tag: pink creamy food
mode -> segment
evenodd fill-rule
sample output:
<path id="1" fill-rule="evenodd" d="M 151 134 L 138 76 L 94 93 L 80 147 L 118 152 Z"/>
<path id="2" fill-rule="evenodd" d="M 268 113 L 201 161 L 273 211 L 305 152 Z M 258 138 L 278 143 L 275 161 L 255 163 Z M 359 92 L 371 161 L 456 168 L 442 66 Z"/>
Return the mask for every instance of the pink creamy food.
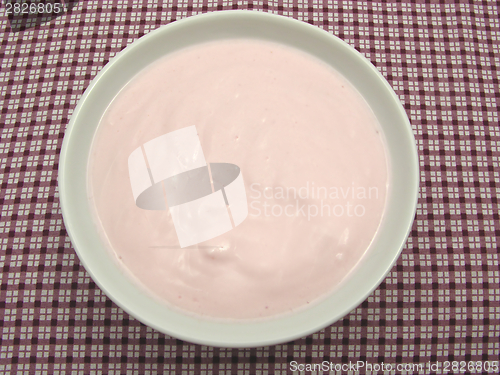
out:
<path id="1" fill-rule="evenodd" d="M 117 96 L 104 115 L 94 142 L 90 160 L 89 176 L 91 196 L 100 232 L 121 265 L 152 294 L 175 308 L 198 315 L 217 318 L 251 319 L 278 315 L 306 307 L 335 289 L 355 267 L 369 248 L 383 216 L 389 178 L 383 139 L 377 121 L 363 98 L 345 79 L 324 63 L 302 52 L 282 45 L 257 40 L 225 40 L 194 46 L 169 55 L 140 72 Z M 196 245 L 180 248 L 170 211 L 141 210 L 136 204 L 131 188 L 128 159 L 132 152 L 152 139 L 195 125 L 207 163 L 221 162 L 239 165 L 243 177 L 249 214 L 243 222 L 226 233 Z"/>

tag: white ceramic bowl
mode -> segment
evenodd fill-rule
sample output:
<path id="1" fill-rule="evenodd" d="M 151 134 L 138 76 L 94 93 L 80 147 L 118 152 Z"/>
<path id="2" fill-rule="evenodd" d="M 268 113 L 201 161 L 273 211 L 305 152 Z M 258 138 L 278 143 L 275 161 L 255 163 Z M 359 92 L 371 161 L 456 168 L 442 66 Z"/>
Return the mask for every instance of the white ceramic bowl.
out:
<path id="1" fill-rule="evenodd" d="M 113 301 L 141 322 L 169 335 L 191 342 L 226 347 L 252 347 L 281 343 L 313 333 L 339 320 L 365 300 L 383 280 L 399 256 L 411 227 L 416 208 L 419 176 L 415 141 L 405 112 L 393 90 L 375 67 L 353 48 L 334 36 L 314 26 L 285 17 L 250 11 L 226 11 L 206 14 L 185 19 L 160 28 L 139 39 L 113 58 L 97 76 L 85 92 L 76 108 L 66 131 L 60 159 L 59 178 L 60 198 L 65 225 L 81 261 L 94 280 Z M 190 45 L 217 39 L 238 38 L 260 38 L 296 47 L 327 62 L 350 81 L 368 102 L 381 125 L 386 139 L 390 165 L 391 186 L 384 218 L 372 248 L 340 288 L 318 304 L 293 314 L 273 319 L 242 323 L 205 321 L 170 310 L 142 291 L 117 265 L 101 241 L 92 221 L 92 216 L 87 197 L 87 166 L 92 140 L 101 118 L 111 101 L 135 74 L 154 61 L 171 52 Z"/>

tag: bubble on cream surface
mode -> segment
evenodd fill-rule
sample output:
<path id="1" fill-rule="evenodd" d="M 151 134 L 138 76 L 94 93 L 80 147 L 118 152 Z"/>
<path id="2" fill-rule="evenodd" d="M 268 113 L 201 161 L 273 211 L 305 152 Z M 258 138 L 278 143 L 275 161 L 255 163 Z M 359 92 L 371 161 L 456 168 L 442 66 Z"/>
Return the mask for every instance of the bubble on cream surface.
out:
<path id="1" fill-rule="evenodd" d="M 364 100 L 345 79 L 324 63 L 300 51 L 271 42 L 234 39 L 201 44 L 172 53 L 143 70 L 122 90 L 109 107 L 102 120 L 92 148 L 89 171 L 91 197 L 99 230 L 120 264 L 153 295 L 173 306 L 190 313 L 215 318 L 248 319 L 273 316 L 303 308 L 335 289 L 363 257 L 376 233 L 383 215 L 389 178 L 383 139 L 376 119 Z M 164 210 L 147 210 L 136 205 L 139 190 L 131 185 L 128 157 L 150 141 L 195 126 L 206 165 L 225 163 L 239 167 L 248 210 L 246 216 L 224 233 L 196 244 L 182 248 L 167 201 Z"/>

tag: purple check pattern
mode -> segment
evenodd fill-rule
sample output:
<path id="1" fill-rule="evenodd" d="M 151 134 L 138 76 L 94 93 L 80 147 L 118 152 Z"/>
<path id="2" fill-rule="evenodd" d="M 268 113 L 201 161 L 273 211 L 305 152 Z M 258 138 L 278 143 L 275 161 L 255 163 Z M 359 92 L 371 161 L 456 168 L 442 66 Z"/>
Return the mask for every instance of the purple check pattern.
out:
<path id="1" fill-rule="evenodd" d="M 66 1 L 72 8 L 57 17 L 36 19 L 6 17 L 4 2 L 0 10 L 0 286 L 0 373 L 25 374 L 131 374 L 196 373 L 247 374 L 290 373 L 289 362 L 307 363 L 365 361 L 373 363 L 421 363 L 443 361 L 498 361 L 500 353 L 500 278 L 499 255 L 500 132 L 499 119 L 500 20 L 497 2 L 477 1 L 452 3 L 339 1 L 242 1 L 216 0 L 152 2 L 154 1 Z M 97 72 L 118 52 L 139 37 L 161 26 L 195 14 L 230 9 L 248 9 L 284 15 L 308 22 L 337 35 L 365 55 L 382 72 L 400 98 L 412 124 L 420 157 L 421 189 L 415 222 L 402 254 L 389 276 L 371 296 L 342 320 L 313 335 L 281 345 L 250 349 L 224 349 L 195 345 L 166 336 L 136 321 L 107 298 L 89 277 L 72 248 L 62 220 L 57 185 L 57 171 L 64 132 L 77 101 Z"/>

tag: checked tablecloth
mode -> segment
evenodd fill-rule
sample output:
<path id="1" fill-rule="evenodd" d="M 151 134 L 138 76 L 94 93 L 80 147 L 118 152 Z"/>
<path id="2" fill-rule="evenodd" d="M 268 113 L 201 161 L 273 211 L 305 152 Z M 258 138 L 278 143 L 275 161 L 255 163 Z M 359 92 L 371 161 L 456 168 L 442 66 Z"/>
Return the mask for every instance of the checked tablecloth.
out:
<path id="1" fill-rule="evenodd" d="M 58 16 L 33 17 L 7 15 L 5 1 L 0 6 L 0 281 L 0 373 L 23 374 L 132 374 L 193 373 L 248 374 L 291 373 L 290 361 L 302 364 L 365 362 L 373 364 L 438 364 L 440 370 L 399 368 L 385 373 L 495 373 L 486 363 L 500 360 L 500 276 L 498 242 L 500 234 L 499 214 L 500 172 L 499 78 L 500 64 L 500 5 L 492 1 L 429 2 L 311 1 L 184 0 L 166 1 L 66 1 L 65 8 Z M 63 224 L 58 195 L 57 170 L 65 128 L 80 96 L 100 69 L 119 51 L 141 36 L 165 24 L 200 13 L 229 9 L 247 9 L 284 15 L 310 23 L 333 33 L 360 51 L 382 72 L 399 96 L 410 119 L 417 142 L 421 169 L 421 187 L 416 219 L 401 257 L 381 286 L 345 318 L 315 334 L 282 345 L 250 349 L 225 349 L 199 346 L 168 337 L 140 323 L 119 308 L 95 285 L 77 258 Z M 466 361 L 464 367 L 445 370 L 445 361 Z"/>

